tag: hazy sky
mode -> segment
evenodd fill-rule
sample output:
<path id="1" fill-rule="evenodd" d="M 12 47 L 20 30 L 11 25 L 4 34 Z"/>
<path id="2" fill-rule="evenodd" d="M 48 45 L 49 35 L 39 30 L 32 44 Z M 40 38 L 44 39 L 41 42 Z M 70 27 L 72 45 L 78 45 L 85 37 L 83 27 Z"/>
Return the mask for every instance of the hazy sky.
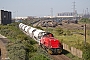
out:
<path id="1" fill-rule="evenodd" d="M 0 9 L 8 10 L 12 12 L 13 17 L 18 16 L 42 16 L 51 15 L 51 11 L 50 13 L 52 7 L 53 9 L 53 15 L 56 15 L 57 13 L 64 12 L 72 12 L 73 11 L 72 7 L 73 9 L 73 2 L 75 1 L 76 3 L 76 9 L 78 13 L 82 13 L 84 9 L 85 11 L 87 7 L 89 12 L 90 12 L 90 0 L 4 0 L 0 0 Z"/>

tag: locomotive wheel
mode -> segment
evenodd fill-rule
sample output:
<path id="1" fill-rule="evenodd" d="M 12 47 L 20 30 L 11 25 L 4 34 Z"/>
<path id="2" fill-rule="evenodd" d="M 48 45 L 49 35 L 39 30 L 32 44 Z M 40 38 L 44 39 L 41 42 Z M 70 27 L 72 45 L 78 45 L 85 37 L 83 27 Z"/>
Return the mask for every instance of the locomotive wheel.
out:
<path id="1" fill-rule="evenodd" d="M 49 54 L 53 54 L 51 50 L 47 49 L 47 51 Z"/>
<path id="2" fill-rule="evenodd" d="M 57 54 L 61 54 L 62 52 L 62 50 L 61 50 L 57 52 L 59 53 Z"/>

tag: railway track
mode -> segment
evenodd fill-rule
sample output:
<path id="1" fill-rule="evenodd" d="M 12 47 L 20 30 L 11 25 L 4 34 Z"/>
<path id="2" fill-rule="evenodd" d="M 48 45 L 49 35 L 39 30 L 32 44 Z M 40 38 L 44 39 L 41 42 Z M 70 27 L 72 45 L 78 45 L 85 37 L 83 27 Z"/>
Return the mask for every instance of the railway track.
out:
<path id="1" fill-rule="evenodd" d="M 7 58 L 7 54 L 6 45 L 8 43 L 8 39 L 0 34 L 0 50 L 1 48 L 0 55 L 0 60 L 5 60 Z"/>
<path id="2" fill-rule="evenodd" d="M 63 53 L 59 55 L 55 54 L 57 55 L 52 55 L 48 53 L 45 49 L 40 46 L 39 45 L 38 50 L 40 54 L 43 50 L 44 53 L 42 54 L 46 54 L 44 55 L 49 56 L 47 57 L 51 59 L 49 60 L 72 60 L 63 54 Z"/>
<path id="3" fill-rule="evenodd" d="M 50 57 L 54 60 L 72 60 L 63 54 L 60 55 L 50 55 Z"/>

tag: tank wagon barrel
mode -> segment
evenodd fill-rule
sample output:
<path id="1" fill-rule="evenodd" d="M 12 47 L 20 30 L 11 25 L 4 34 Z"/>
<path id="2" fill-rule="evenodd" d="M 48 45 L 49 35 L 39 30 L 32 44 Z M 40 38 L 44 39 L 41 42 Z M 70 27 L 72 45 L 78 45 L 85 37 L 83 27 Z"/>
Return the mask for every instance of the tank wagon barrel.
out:
<path id="1" fill-rule="evenodd" d="M 60 54 L 61 53 L 63 48 L 62 45 L 58 39 L 54 38 L 53 34 L 52 34 L 48 32 L 46 32 L 42 30 L 40 30 L 36 28 L 34 28 L 30 26 L 26 25 L 22 23 L 21 24 L 20 22 L 19 27 L 23 32 L 27 34 L 32 38 L 39 43 L 39 45 L 45 49 L 48 53 L 53 54 Z"/>
<path id="2" fill-rule="evenodd" d="M 25 28 L 25 32 L 28 33 L 28 29 L 32 27 L 28 26 Z"/>

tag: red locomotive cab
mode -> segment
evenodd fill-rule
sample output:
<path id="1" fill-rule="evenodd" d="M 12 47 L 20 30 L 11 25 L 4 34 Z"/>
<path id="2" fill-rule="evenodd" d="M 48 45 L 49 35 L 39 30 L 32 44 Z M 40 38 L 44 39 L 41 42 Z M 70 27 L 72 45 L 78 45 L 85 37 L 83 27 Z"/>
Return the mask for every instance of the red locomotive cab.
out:
<path id="1" fill-rule="evenodd" d="M 58 41 L 60 40 L 58 40 L 53 37 L 43 37 L 40 41 L 41 45 L 51 53 L 49 54 L 56 53 L 61 53 L 62 51 L 62 44 Z"/>
<path id="2" fill-rule="evenodd" d="M 56 38 L 51 38 L 49 46 L 50 46 L 48 51 L 50 54 L 54 54 L 52 53 L 56 54 L 60 54 L 61 53 L 63 48 L 62 45 L 59 40 L 55 39 Z"/>
<path id="3" fill-rule="evenodd" d="M 58 41 L 60 40 L 58 40 L 53 37 L 43 37 L 40 41 L 40 43 L 49 48 L 57 48 L 61 47 L 61 43 Z"/>
<path id="4" fill-rule="evenodd" d="M 59 48 L 60 46 L 60 45 L 59 41 L 53 38 L 50 38 L 53 40 L 50 40 L 50 48 Z"/>

